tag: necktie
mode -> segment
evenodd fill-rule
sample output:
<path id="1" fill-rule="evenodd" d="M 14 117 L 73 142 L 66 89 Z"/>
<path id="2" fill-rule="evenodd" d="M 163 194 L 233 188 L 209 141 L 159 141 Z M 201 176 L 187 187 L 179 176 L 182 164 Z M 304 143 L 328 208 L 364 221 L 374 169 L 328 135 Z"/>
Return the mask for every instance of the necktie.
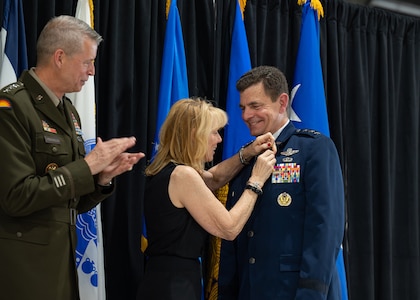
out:
<path id="1" fill-rule="evenodd" d="M 59 106 L 57 106 L 60 112 L 65 119 L 65 114 L 63 101 L 61 100 L 58 105 Z"/>

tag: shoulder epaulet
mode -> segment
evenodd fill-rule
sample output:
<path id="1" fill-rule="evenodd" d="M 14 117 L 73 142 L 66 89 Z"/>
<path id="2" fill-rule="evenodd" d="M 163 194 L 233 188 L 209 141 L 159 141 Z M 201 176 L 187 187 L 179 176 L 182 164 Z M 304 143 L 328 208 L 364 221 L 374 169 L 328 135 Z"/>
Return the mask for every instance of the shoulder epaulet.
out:
<path id="1" fill-rule="evenodd" d="M 311 137 L 315 138 L 316 137 L 320 136 L 321 134 L 320 132 L 312 129 L 296 129 L 295 133 L 293 134 L 298 135 L 299 135 Z"/>
<path id="2" fill-rule="evenodd" d="M 16 94 L 17 92 L 25 87 L 23 83 L 19 81 L 12 83 L 6 86 L 1 89 L 1 92 L 4 93 L 12 95 Z"/>

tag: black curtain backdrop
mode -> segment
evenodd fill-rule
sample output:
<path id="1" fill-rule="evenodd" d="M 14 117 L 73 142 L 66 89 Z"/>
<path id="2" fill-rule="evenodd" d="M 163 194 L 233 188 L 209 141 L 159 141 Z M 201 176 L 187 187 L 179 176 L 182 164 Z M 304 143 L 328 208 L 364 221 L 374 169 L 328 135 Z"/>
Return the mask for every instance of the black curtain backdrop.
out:
<path id="1" fill-rule="evenodd" d="M 420 165 L 419 155 L 420 149 L 420 19 L 336 0 L 323 1 L 326 17 L 321 20 L 321 53 L 331 134 L 339 152 L 345 180 L 347 216 L 346 234 L 343 243 L 350 300 L 387 300 L 420 299 L 420 209 L 419 205 Z M 150 159 L 155 127 L 161 58 L 165 28 L 165 0 L 127 1 L 94 0 L 94 27 L 105 39 L 99 48 L 96 66 L 97 134 L 104 139 L 120 136 L 136 135 L 138 143 L 132 151 L 144 151 Z M 193 1 L 177 0 L 183 28 L 188 70 L 190 95 L 213 99 L 220 107 L 225 108 L 231 34 L 235 0 L 223 1 L 200 0 Z M 101 205 L 105 250 L 107 300 L 134 299 L 143 268 L 143 257 L 140 251 L 141 219 L 144 188 L 143 170 L 148 160 L 144 159 L 133 171 L 118 177 L 116 193 Z M 252 65 L 271 64 L 283 69 L 290 83 L 293 76 L 296 52 L 299 38 L 301 11 L 295 0 L 248 0 L 245 12 L 245 20 Z M 22 0 L 24 8 L 29 64 L 34 67 L 36 59 L 35 47 L 38 34 L 47 21 L 54 15 L 67 14 L 74 15 L 77 0 Z M 1 13 L 4 0 L 0 0 Z"/>
<path id="2" fill-rule="evenodd" d="M 381 10 L 349 5 L 338 2 L 330 2 L 327 8 L 327 16 L 323 23 L 324 31 L 322 47 L 330 123 L 333 138 L 340 151 L 346 182 L 348 227 L 346 237 L 346 257 L 351 299 L 383 299 L 387 300 L 420 299 L 419 222 L 420 148 L 420 86 L 420 19 L 391 14 Z"/>

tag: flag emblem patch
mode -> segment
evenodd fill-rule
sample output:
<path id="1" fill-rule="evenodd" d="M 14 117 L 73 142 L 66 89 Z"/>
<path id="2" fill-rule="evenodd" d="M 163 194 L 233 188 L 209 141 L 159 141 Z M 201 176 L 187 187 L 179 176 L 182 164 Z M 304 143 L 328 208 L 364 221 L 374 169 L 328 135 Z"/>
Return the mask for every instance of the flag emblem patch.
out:
<path id="1" fill-rule="evenodd" d="M 5 99 L 0 99 L 0 109 L 12 109 L 12 106 L 9 100 Z"/>

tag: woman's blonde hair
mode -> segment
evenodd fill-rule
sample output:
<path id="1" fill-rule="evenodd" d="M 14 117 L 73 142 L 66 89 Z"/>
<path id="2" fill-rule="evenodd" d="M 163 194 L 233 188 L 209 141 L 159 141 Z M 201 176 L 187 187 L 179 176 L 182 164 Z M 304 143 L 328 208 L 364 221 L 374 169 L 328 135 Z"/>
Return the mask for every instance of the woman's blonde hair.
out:
<path id="1" fill-rule="evenodd" d="M 159 135 L 159 143 L 156 155 L 152 163 L 145 170 L 147 176 L 155 175 L 165 167 L 170 162 L 191 166 L 200 173 L 204 168 L 205 158 L 208 148 L 208 139 L 212 131 L 221 129 L 227 124 L 227 113 L 221 109 L 214 107 L 210 102 L 200 99 L 183 99 L 176 102 L 171 108 L 168 115 L 161 128 Z"/>

